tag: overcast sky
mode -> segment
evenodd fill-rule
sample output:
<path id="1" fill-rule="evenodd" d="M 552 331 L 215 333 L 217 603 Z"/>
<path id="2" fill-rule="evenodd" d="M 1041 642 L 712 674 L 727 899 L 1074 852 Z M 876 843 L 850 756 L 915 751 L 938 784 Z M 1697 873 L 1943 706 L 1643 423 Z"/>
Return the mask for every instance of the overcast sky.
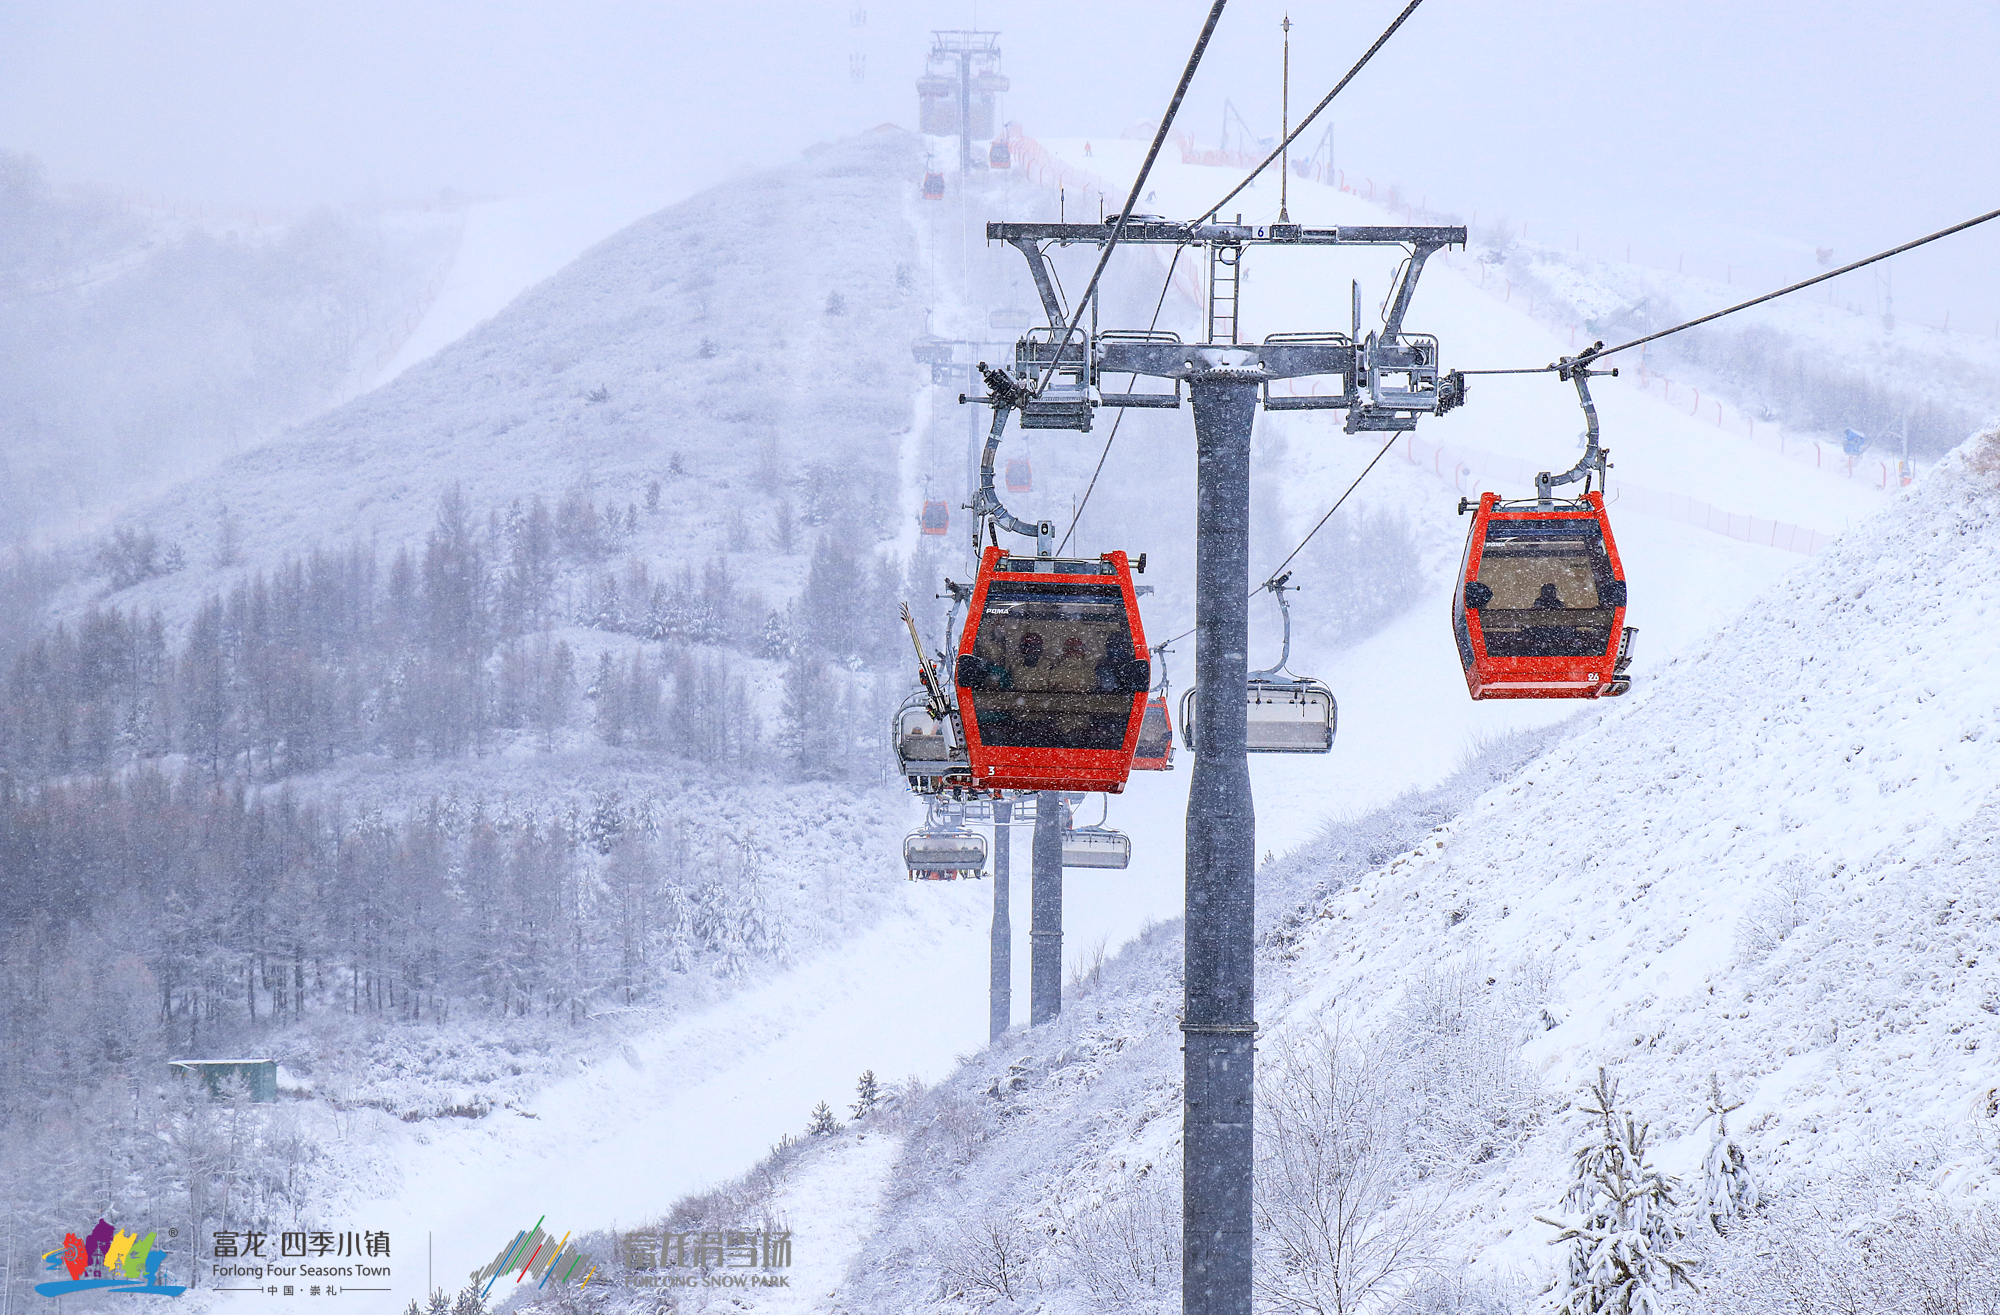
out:
<path id="1" fill-rule="evenodd" d="M 979 24 L 999 28 L 1013 90 L 1005 108 L 1034 135 L 1110 134 L 1159 113 L 1207 6 L 1190 0 L 1019 0 L 1006 6 L 867 0 L 742 5 L 573 0 L 193 0 L 166 6 L 151 0 L 7 0 L 0 8 L 0 147 L 37 153 L 58 181 L 96 181 L 183 200 L 289 206 L 460 193 L 502 196 L 551 191 L 632 198 L 632 206 L 663 204 L 740 171 L 779 162 L 811 142 L 888 121 L 910 126 L 928 28 Z M 2000 205 L 1994 136 L 2000 125 L 2000 4 L 1954 0 L 1906 10 L 1878 3 L 1577 3 L 1572 0 L 1427 0 L 1332 111 L 1341 166 L 1483 219 L 1504 214 L 1538 238 L 1676 248 L 1778 268 L 1826 245 L 1844 259 Z M 1279 0 L 1233 0 L 1183 116 L 1189 131 L 1213 137 L 1228 98 L 1262 134 L 1276 129 Z M 2000 317 L 2000 233 L 1980 233 L 1898 262 L 1896 291 L 1903 314 L 1973 325 Z M 1401 7 L 1396 0 L 1292 4 L 1294 103 L 1314 102 Z"/>

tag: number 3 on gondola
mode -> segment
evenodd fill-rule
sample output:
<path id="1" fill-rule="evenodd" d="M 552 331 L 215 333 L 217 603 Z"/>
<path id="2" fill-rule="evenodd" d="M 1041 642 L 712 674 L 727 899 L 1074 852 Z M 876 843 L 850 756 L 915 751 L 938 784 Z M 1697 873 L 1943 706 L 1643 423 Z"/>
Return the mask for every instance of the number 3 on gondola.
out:
<path id="1" fill-rule="evenodd" d="M 1509 698 L 1596 698 L 1627 693 L 1633 630 L 1624 626 L 1627 596 L 1624 573 L 1599 491 L 1590 491 L 1581 499 L 1501 503 L 1495 493 L 1484 492 L 1474 513 L 1453 605 L 1453 628 L 1469 691 L 1474 700 Z"/>
<path id="2" fill-rule="evenodd" d="M 1016 557 L 990 546 L 983 555 L 955 668 L 972 775 L 980 789 L 1052 790 L 1121 792 L 1130 771 L 1152 678 L 1129 564 L 1123 551 L 1092 559 Z"/>

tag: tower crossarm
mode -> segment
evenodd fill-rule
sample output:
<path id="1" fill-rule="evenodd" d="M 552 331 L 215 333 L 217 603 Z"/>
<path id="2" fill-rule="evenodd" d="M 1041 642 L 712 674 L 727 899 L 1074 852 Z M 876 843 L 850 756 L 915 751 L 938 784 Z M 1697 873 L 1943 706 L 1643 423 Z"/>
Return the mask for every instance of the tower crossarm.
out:
<path id="1" fill-rule="evenodd" d="M 1467 232 L 1464 226 L 1347 226 L 1317 229 L 1295 224 L 1198 224 L 1136 215 L 1126 222 L 1119 240 L 1121 244 L 1170 245 L 1215 242 L 1238 244 L 1330 246 L 1410 245 L 1425 258 L 1440 248 L 1465 245 Z M 1110 240 L 1115 223 L 1051 223 L 991 221 L 986 225 L 987 240 L 1013 244 L 1051 242 L 1066 245 L 1079 243 L 1100 244 Z"/>

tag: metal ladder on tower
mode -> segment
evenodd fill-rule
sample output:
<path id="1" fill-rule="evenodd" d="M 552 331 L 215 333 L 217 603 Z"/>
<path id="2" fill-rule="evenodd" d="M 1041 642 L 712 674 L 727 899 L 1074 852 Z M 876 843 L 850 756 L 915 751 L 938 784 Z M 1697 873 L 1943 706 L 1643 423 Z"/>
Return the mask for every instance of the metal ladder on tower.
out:
<path id="1" fill-rule="evenodd" d="M 1218 241 L 1209 247 L 1209 272 L 1208 343 L 1237 343 L 1238 325 L 1237 320 L 1240 246 Z"/>

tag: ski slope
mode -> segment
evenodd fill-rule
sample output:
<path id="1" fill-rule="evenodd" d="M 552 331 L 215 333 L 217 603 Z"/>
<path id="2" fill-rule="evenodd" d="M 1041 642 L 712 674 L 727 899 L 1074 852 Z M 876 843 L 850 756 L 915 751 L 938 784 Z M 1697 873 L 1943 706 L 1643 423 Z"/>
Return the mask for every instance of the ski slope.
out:
<path id="1" fill-rule="evenodd" d="M 678 1197 L 734 1177 L 762 1157 L 782 1134 L 802 1132 L 810 1108 L 821 1098 L 840 1108 L 863 1067 L 889 1080 L 949 1072 L 959 1054 L 983 1042 L 983 1030 L 940 1023 L 937 1000 L 973 997 L 985 987 L 985 964 L 962 948 L 978 938 L 983 888 L 969 885 L 941 890 L 912 888 L 877 925 L 736 996 L 715 1010 L 631 1042 L 621 1053 L 546 1089 L 518 1110 L 501 1111 L 477 1122 L 435 1120 L 397 1148 L 403 1188 L 391 1198 L 357 1207 L 397 1237 L 430 1238 L 437 1285 L 452 1291 L 543 1214 L 558 1233 L 639 1225 L 656 1218 Z M 800 1283 L 826 1268 L 829 1258 L 816 1221 L 844 1217 L 844 1203 L 834 1200 L 799 1237 Z M 420 1275 L 397 1265 L 397 1286 L 375 1310 L 397 1310 L 422 1290 Z"/>

